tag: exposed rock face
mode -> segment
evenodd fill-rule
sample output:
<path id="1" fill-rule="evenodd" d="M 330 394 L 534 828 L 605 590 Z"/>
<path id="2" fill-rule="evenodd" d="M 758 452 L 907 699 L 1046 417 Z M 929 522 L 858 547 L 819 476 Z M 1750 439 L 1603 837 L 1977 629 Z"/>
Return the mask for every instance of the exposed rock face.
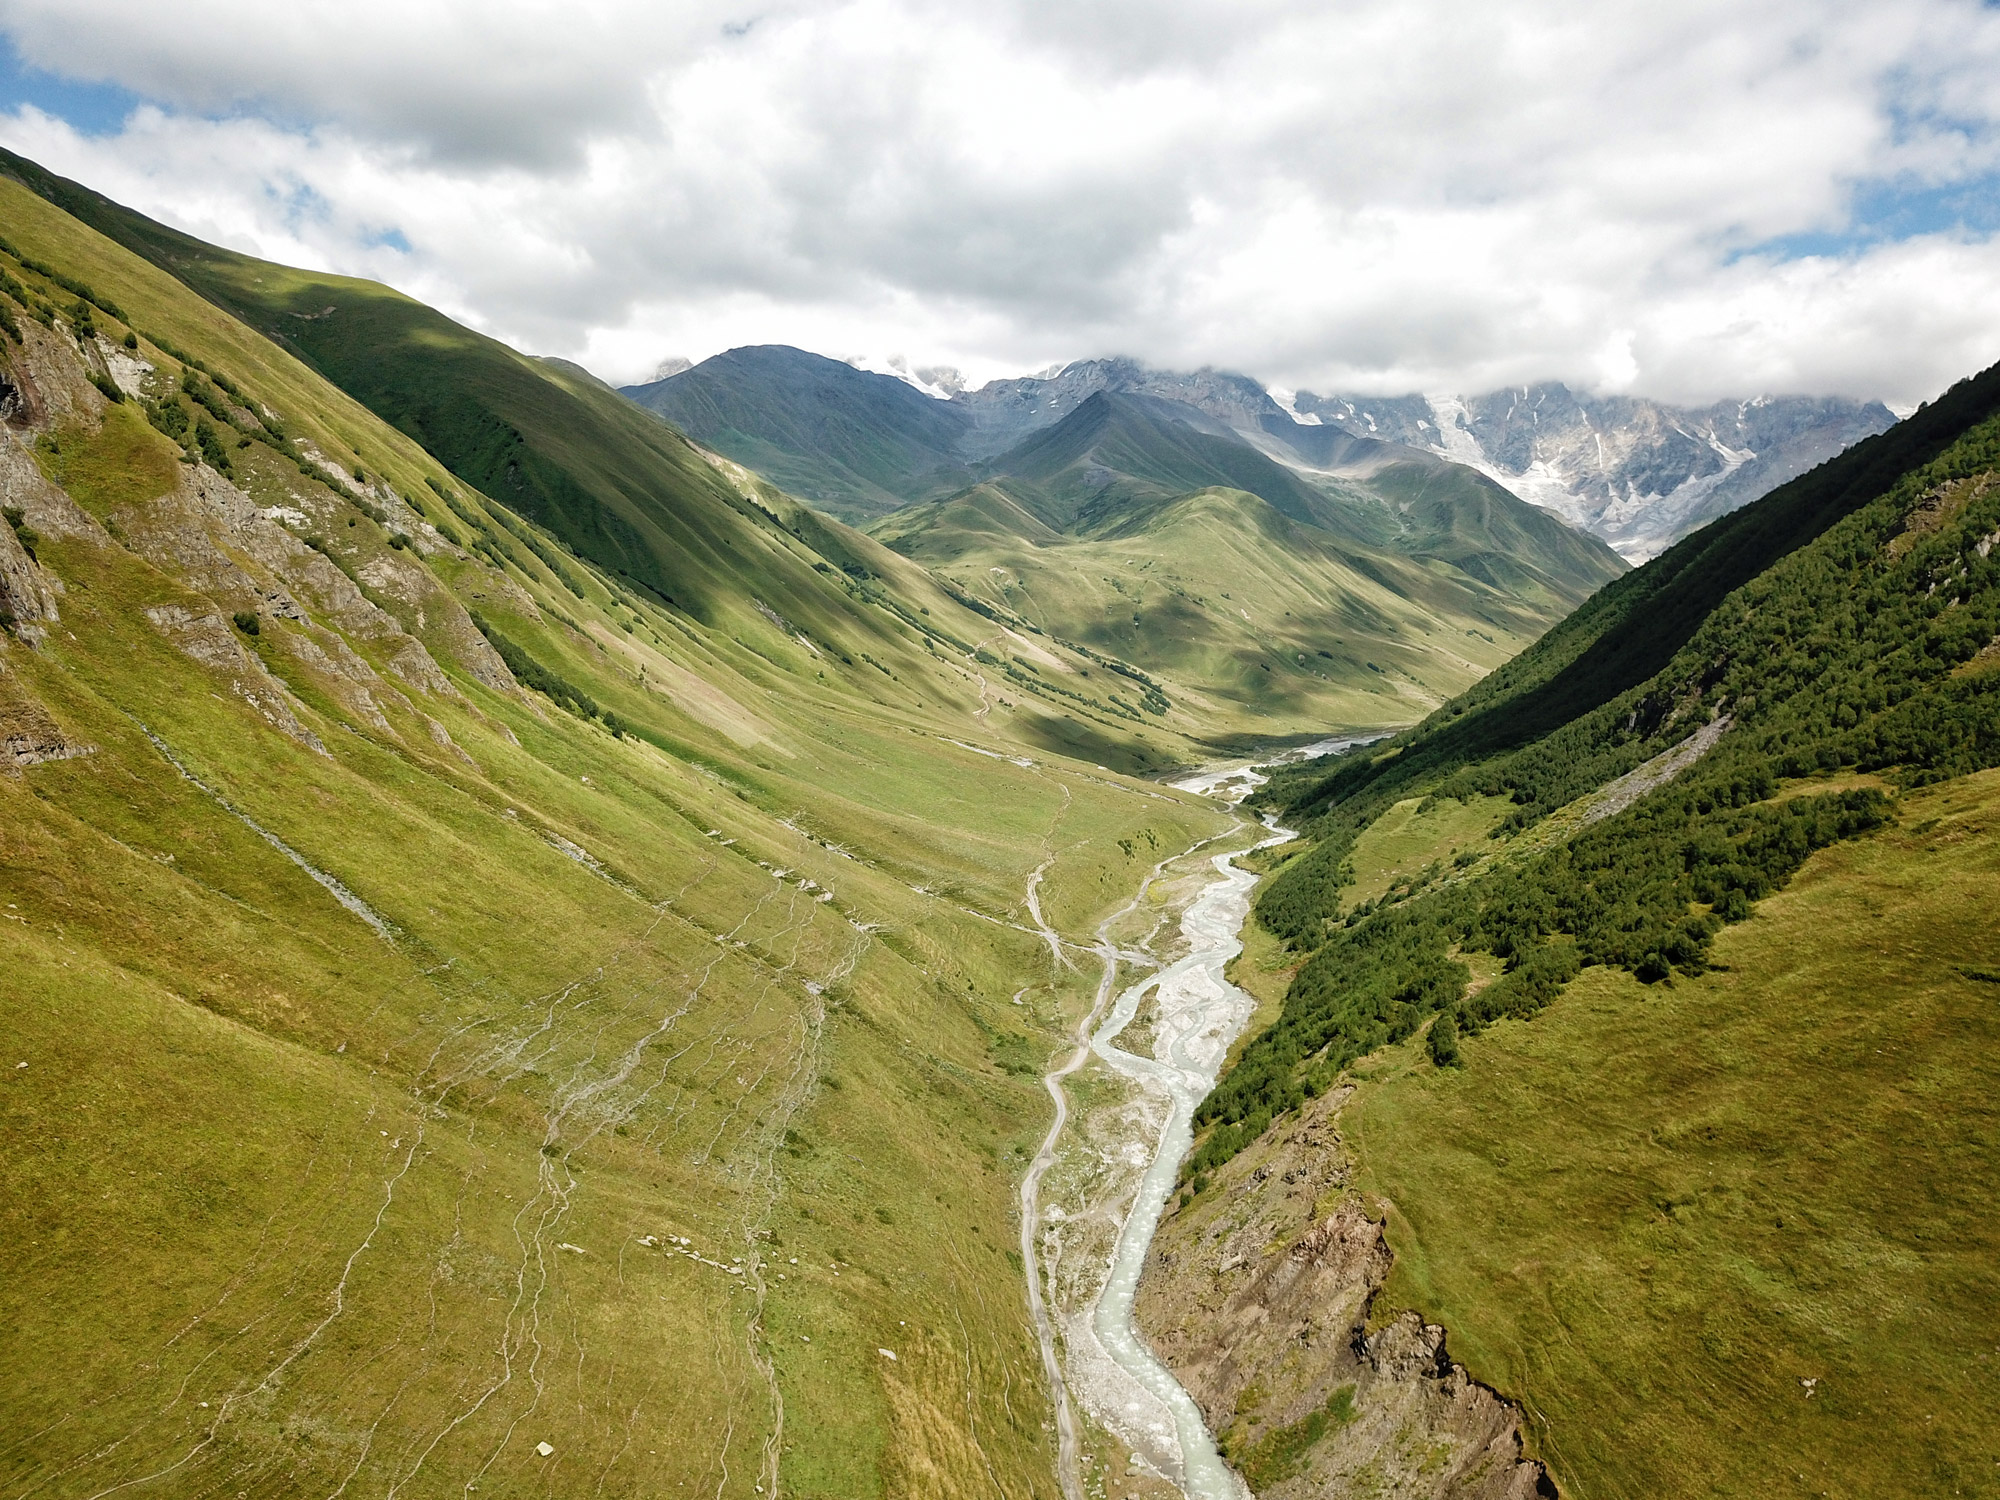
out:
<path id="1" fill-rule="evenodd" d="M 16 773 L 29 766 L 95 753 L 95 746 L 71 738 L 27 687 L 19 675 L 0 662 L 0 771 Z"/>
<path id="2" fill-rule="evenodd" d="M 1303 1500 L 1359 1494 L 1444 1500 L 1522 1500 L 1556 1493 L 1543 1465 L 1523 1456 L 1519 1410 L 1450 1360 L 1444 1330 L 1411 1312 L 1371 1325 L 1371 1307 L 1394 1260 L 1381 1230 L 1348 1186 L 1348 1160 L 1335 1125 L 1346 1089 L 1311 1106 L 1298 1126 L 1284 1136 L 1270 1135 L 1221 1169 L 1199 1201 L 1173 1212 L 1161 1228 L 1138 1295 L 1137 1317 L 1157 1350 L 1201 1406 L 1227 1455 L 1265 1500 Z"/>
<path id="3" fill-rule="evenodd" d="M 46 578 L 29 554 L 12 525 L 0 525 L 0 624 L 30 645 L 39 645 L 46 635 L 46 625 L 59 618 L 53 580 Z"/>
<path id="4" fill-rule="evenodd" d="M 160 571 L 160 601 L 145 608 L 146 618 L 184 653 L 215 673 L 273 727 L 322 754 L 325 746 L 306 724 L 294 693 L 239 636 L 231 614 L 263 620 L 262 638 L 358 720 L 388 739 L 402 740 L 392 716 L 463 759 L 444 727 L 418 709 L 404 690 L 465 703 L 421 636 L 426 635 L 490 688 L 519 693 L 511 673 L 452 593 L 414 556 L 393 552 L 360 567 L 361 586 L 320 544 L 310 545 L 283 522 L 336 534 L 351 514 L 331 490 L 293 487 L 287 503 L 264 507 L 206 463 L 176 463 L 158 495 L 114 504 L 101 524 L 44 474 L 33 449 L 46 434 L 97 432 L 110 409 L 86 362 L 93 355 L 132 397 L 158 372 L 100 339 L 88 350 L 29 321 L 21 345 L 0 361 L 0 503 L 37 537 L 85 539 L 99 546 L 124 547 Z M 13 526 L 0 527 L 0 606 L 15 637 L 37 646 L 57 617 L 61 581 L 29 556 Z M 381 503 L 406 544 L 420 553 L 448 548 L 441 535 L 385 486 Z M 44 753 L 36 730 L 7 752 L 16 766 Z"/>
<path id="5" fill-rule="evenodd" d="M 1558 382 L 1467 397 L 1441 395 L 1392 397 L 1296 395 L 1294 407 L 1302 415 L 1362 436 L 1377 437 L 1434 452 L 1479 469 L 1522 497 L 1603 538 L 1633 563 L 1655 555 L 1676 539 L 1893 424 L 1895 415 L 1879 403 L 1806 396 L 1765 397 L 1684 409 L 1640 398 L 1580 396 Z"/>

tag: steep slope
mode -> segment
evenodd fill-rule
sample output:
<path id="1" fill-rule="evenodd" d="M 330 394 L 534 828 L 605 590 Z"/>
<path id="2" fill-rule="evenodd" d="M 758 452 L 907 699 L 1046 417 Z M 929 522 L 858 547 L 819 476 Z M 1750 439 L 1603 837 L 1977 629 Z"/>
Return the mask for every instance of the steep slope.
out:
<path id="1" fill-rule="evenodd" d="M 0 165 L 37 193 L 153 263 L 290 351 L 389 424 L 413 438 L 457 475 L 557 535 L 579 554 L 638 582 L 677 607 L 711 622 L 753 615 L 752 598 L 808 625 L 821 623 L 832 599 L 805 559 L 773 553 L 741 498 L 686 441 L 588 376 L 523 356 L 381 285 L 282 267 L 214 247 L 167 228 L 10 154 L 0 153 Z"/>
<path id="2" fill-rule="evenodd" d="M 1636 563 L 1657 554 L 1675 540 L 1892 425 L 1896 419 L 1881 403 L 1808 396 L 1762 397 L 1690 409 L 1627 396 L 1583 397 L 1554 382 L 1471 397 L 1320 396 L 1303 390 L 1292 399 L 1294 411 L 1349 433 L 1379 438 L 1452 458 L 1488 474 L 1510 490 L 1607 541 Z"/>
<path id="3" fill-rule="evenodd" d="M 1045 1493 L 1053 1418 L 1006 1246 L 1016 1170 L 1047 1124 L 1038 1065 L 1092 1000 L 1092 980 L 1051 958 L 1126 900 L 1149 862 L 1228 826 L 1211 807 L 1037 748 L 1066 733 L 1084 753 L 1116 748 L 1072 653 L 1028 642 L 1065 697 L 993 691 L 953 636 L 995 629 L 911 564 L 707 461 L 670 495 L 718 552 L 705 619 L 564 548 L 259 332 L 11 179 L 0 184 L 0 943 L 10 1055 L 0 1096 L 0 1317 L 8 1330 L 0 1466 L 14 1492 L 467 1493 Z"/>
<path id="4" fill-rule="evenodd" d="M 848 519 L 860 521 L 907 503 L 911 498 L 964 483 L 965 466 L 958 449 L 968 423 L 960 409 L 920 394 L 905 382 L 783 345 L 736 348 L 666 379 L 625 389 L 625 394 L 706 445 L 763 474 L 775 484 Z"/>
<path id="5" fill-rule="evenodd" d="M 1339 767 L 1288 772 L 1307 783 L 1285 791 L 1309 815 L 1319 815 L 1337 801 L 1376 811 L 1443 770 L 1518 749 L 1630 691 L 1669 664 L 1727 595 L 1891 488 L 1902 475 L 1932 462 L 1969 430 L 2000 412 L 2000 370 L 1991 370 L 1959 384 L 1888 432 L 1863 442 L 1750 506 L 1712 523 L 1649 563 L 1608 585 L 1520 656 L 1389 746 L 1386 756 Z M 1337 864 L 1330 854 L 1318 857 L 1328 870 Z"/>
<path id="6" fill-rule="evenodd" d="M 1970 893 L 1990 882 L 1995 843 L 1985 835 L 2000 735 L 2000 367 L 1896 427 L 1714 526 L 1618 583 L 1515 664 L 1389 745 L 1275 775 L 1259 797 L 1303 829 L 1258 900 L 1259 919 L 1292 950 L 1262 954 L 1282 998 L 1212 1096 L 1148 1293 L 1164 1351 L 1197 1362 L 1210 1414 L 1248 1458 L 1284 1453 L 1268 1494 L 1325 1494 L 1372 1462 L 1404 1465 L 1395 1493 L 1499 1494 L 1467 1439 L 1505 1426 L 1453 1427 L 1446 1394 L 1496 1386 L 1558 1485 L 1583 1493 L 1687 1495 L 1760 1488 L 1776 1472 L 1833 1492 L 1953 1494 L 1977 1483 L 1995 1402 L 1974 1353 L 2000 1335 L 1991 1280 L 1992 1177 L 1968 1167 L 2000 1146 L 1989 1107 L 1991 916 Z M 1261 1331 L 1229 1362 L 1216 1280 L 1251 1259 L 1232 1306 L 1281 1330 L 1318 1317 L 1303 1277 L 1339 1244 L 1358 1248 L 1354 1265 L 1324 1284 L 1358 1331 L 1314 1359 Z M 1398 1370 L 1355 1360 L 1403 1325 L 1424 1332 Z M 1430 1440 L 1453 1477 L 1444 1490 L 1404 1462 Z M 1431 1412 L 1383 1450 L 1387 1412 Z M 1305 1421 L 1347 1379 L 1346 1418 Z M 1434 1320 L 1449 1328 L 1465 1379 L 1453 1374 Z M 1384 1212 L 1392 1272 L 1372 1259 Z M 1254 1200 L 1258 1247 L 1235 1235 Z"/>

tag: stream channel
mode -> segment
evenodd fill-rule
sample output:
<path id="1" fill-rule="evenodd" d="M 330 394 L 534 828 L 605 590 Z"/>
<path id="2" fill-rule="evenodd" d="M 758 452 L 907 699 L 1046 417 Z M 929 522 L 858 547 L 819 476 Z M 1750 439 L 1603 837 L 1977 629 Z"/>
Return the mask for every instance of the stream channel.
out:
<path id="1" fill-rule="evenodd" d="M 1090 1051 L 1166 1106 L 1157 1138 L 1133 1144 L 1150 1157 L 1118 1235 L 1108 1271 L 1090 1306 L 1068 1316 L 1066 1385 L 1101 1422 L 1134 1446 L 1133 1455 L 1176 1483 L 1190 1500 L 1247 1500 L 1248 1492 L 1220 1455 L 1196 1403 L 1154 1353 L 1132 1320 L 1139 1277 L 1192 1139 L 1192 1113 L 1214 1084 L 1228 1050 L 1256 1007 L 1253 998 L 1225 978 L 1225 967 L 1241 950 L 1240 934 L 1258 877 L 1234 866 L 1240 848 L 1212 857 L 1215 876 L 1183 913 L 1179 928 L 1189 950 L 1182 958 L 1124 988 L 1089 1036 Z M 1181 790 L 1237 802 L 1265 779 L 1251 766 L 1235 765 L 1173 782 Z M 1156 1007 L 1151 1057 L 1117 1047 L 1115 1039 L 1133 1020 L 1150 992 Z M 1356 742 L 1342 739 L 1309 746 L 1283 759 L 1328 753 Z M 1074 1437 L 1066 1430 L 1064 1486 L 1073 1490 Z M 1266 819 L 1270 835 L 1249 848 L 1264 848 L 1295 836 Z M 1118 952 L 1106 942 L 1107 988 Z M 1068 1428 L 1067 1391 L 1058 1391 L 1064 1428 Z M 1080 1051 L 1061 1071 L 1065 1075 L 1083 1061 Z M 1031 1258 L 1030 1276 L 1040 1279 Z"/>

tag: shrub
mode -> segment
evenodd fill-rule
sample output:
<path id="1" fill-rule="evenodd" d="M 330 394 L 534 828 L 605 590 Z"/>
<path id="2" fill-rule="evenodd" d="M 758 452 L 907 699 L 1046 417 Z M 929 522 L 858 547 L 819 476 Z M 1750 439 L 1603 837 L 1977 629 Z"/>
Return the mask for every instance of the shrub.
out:
<path id="1" fill-rule="evenodd" d="M 223 447 L 217 428 L 204 417 L 196 421 L 195 429 L 195 444 L 203 459 L 219 472 L 226 475 L 231 472 L 231 463 L 227 452 Z"/>
<path id="2" fill-rule="evenodd" d="M 31 561 L 38 561 L 36 547 L 40 540 L 39 534 L 26 524 L 24 511 L 19 508 L 9 507 L 4 510 L 4 518 L 15 534 L 16 538 Z"/>
<path id="3" fill-rule="evenodd" d="M 169 398 L 161 401 L 147 403 L 145 408 L 148 419 L 157 429 L 177 442 L 184 442 L 190 426 L 190 419 L 186 408 L 177 400 Z"/>
<path id="4" fill-rule="evenodd" d="M 123 347 L 129 351 L 136 351 L 138 347 L 138 339 L 135 332 L 128 330 L 123 339 Z"/>
<path id="5" fill-rule="evenodd" d="M 261 628 L 259 616 L 253 611 L 236 611 L 233 616 L 233 622 L 243 634 L 254 637 L 260 634 Z"/>
<path id="6" fill-rule="evenodd" d="M 90 381 L 108 401 L 114 404 L 123 404 L 126 399 L 125 393 L 112 379 L 103 373 L 91 372 Z"/>
<path id="7" fill-rule="evenodd" d="M 1458 1029 L 1454 1016 L 1449 1010 L 1439 1014 L 1428 1035 L 1428 1049 L 1431 1060 L 1438 1067 L 1458 1066 L 1461 1062 Z"/>

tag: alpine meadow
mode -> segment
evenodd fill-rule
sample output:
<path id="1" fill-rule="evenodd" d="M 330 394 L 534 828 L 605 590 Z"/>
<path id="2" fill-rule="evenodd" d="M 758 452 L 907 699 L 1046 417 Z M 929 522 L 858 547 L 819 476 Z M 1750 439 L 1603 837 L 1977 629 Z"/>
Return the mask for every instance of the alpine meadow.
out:
<path id="1" fill-rule="evenodd" d="M 1990 6 L 1929 0 L 1865 26 L 1776 0 L 1697 17 L 1387 8 L 946 13 L 922 0 L 722 11 L 305 7 L 225 46 L 210 17 L 27 0 L 0 22 L 0 953 L 0 1500 L 593 1497 L 603 1500 L 1673 1500 L 1718 1496 L 2000 1496 L 2000 371 L 1987 75 L 2000 43 Z"/>

